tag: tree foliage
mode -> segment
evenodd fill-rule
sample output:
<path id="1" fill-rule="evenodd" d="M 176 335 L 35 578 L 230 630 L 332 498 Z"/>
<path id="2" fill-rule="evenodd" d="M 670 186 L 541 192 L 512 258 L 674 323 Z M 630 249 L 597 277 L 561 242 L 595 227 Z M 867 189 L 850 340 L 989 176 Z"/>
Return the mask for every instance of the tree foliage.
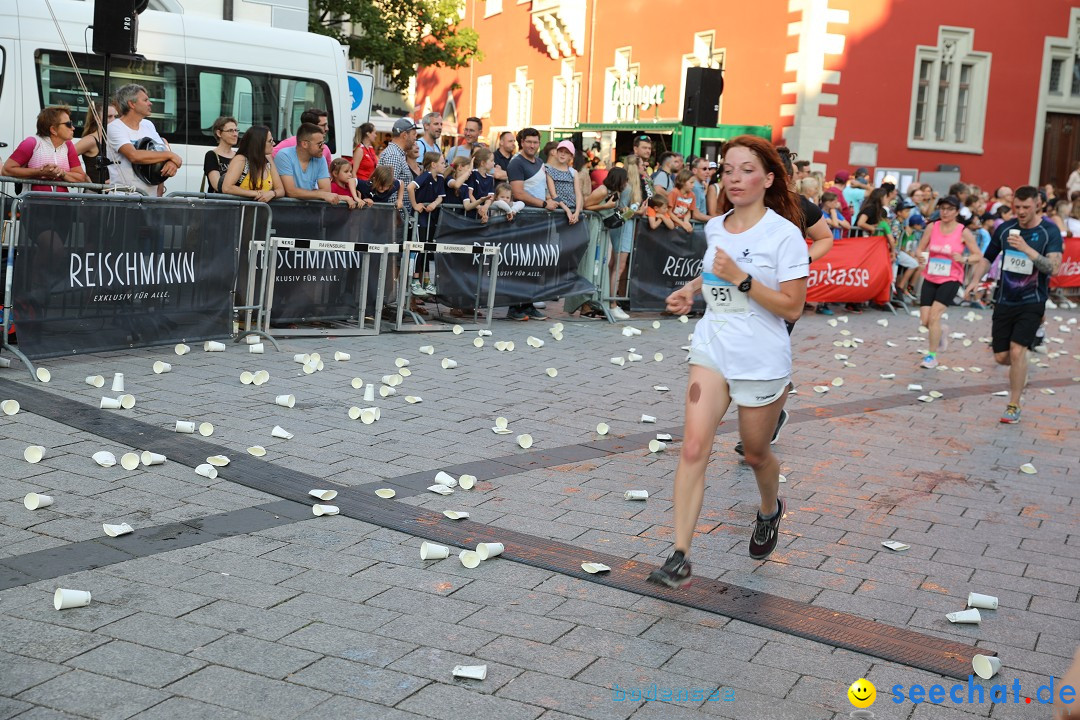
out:
<path id="1" fill-rule="evenodd" d="M 309 30 L 333 37 L 350 48 L 350 55 L 369 64 L 382 66 L 398 89 L 405 89 L 418 68 L 441 65 L 453 68 L 464 66 L 473 58 L 480 59 L 477 33 L 473 28 L 458 28 L 460 0 L 310 0 Z"/>

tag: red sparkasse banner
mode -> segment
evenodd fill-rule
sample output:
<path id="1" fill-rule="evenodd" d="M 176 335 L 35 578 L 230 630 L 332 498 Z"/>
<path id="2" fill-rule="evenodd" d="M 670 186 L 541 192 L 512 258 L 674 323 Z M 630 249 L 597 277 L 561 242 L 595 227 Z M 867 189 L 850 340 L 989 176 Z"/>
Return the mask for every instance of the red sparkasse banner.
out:
<path id="1" fill-rule="evenodd" d="M 807 301 L 815 303 L 828 302 L 859 303 L 868 302 L 888 303 L 891 297 L 892 275 L 888 249 L 890 241 L 883 236 L 836 239 L 832 248 L 823 258 L 811 264 L 808 281 Z"/>
<path id="2" fill-rule="evenodd" d="M 1072 237 L 1065 237 L 1064 241 L 1062 265 L 1058 273 L 1050 278 L 1050 286 L 1054 288 L 1069 287 L 1080 287 L 1080 238 Z"/>

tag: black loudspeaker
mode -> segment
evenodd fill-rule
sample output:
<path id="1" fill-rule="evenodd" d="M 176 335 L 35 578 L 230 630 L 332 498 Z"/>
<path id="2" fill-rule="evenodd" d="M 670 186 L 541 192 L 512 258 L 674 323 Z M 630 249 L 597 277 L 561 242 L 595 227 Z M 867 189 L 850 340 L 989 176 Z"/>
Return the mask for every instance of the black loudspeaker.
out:
<path id="1" fill-rule="evenodd" d="M 687 69 L 685 81 L 685 100 L 682 119 L 682 125 L 694 127 L 715 127 L 718 121 L 719 99 L 722 94 L 724 85 L 722 70 L 709 68 L 692 67 Z"/>
<path id="2" fill-rule="evenodd" d="M 148 4 L 147 0 L 95 0 L 92 49 L 95 54 L 124 55 L 136 55 L 138 27 L 138 14 L 144 10 Z"/>

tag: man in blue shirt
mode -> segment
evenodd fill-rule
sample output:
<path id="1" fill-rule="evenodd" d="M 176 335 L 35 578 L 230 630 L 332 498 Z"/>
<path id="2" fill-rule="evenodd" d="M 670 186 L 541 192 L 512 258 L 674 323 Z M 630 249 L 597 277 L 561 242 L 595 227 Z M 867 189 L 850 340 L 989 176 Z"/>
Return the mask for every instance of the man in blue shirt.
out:
<path id="1" fill-rule="evenodd" d="M 351 198 L 336 194 L 331 191 L 330 175 L 322 154 L 325 135 L 317 125 L 303 122 L 298 130 L 296 146 L 282 149 L 274 158 L 285 190 L 285 196 L 305 200 L 322 200 L 334 205 L 344 201 L 350 208 L 355 207 L 355 201 Z"/>
<path id="2" fill-rule="evenodd" d="M 1056 225 L 1042 217 L 1040 211 L 1039 192 L 1034 186 L 1024 186 L 1015 191 L 1012 207 L 1017 218 L 1002 223 L 996 230 L 983 258 L 976 266 L 972 282 L 966 290 L 970 293 L 994 260 L 1003 253 L 1001 278 L 996 292 L 992 328 L 992 348 L 996 363 L 1009 366 L 1010 394 L 1008 406 L 1001 419 L 1002 423 L 1015 424 L 1020 420 L 1020 397 L 1027 380 L 1028 362 L 1027 351 L 1035 346 L 1037 333 L 1042 325 L 1046 302 L 1049 298 L 1049 278 L 1060 269 L 1063 253 L 1063 240 Z"/>

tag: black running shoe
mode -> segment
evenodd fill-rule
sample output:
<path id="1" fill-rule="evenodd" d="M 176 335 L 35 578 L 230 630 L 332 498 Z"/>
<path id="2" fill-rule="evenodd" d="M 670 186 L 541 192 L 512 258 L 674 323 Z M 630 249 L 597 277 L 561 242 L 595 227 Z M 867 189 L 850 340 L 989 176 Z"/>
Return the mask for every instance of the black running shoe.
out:
<path id="1" fill-rule="evenodd" d="M 789 416 L 786 410 L 782 410 L 777 422 L 770 444 L 775 444 L 778 440 L 781 431 L 788 421 Z M 744 454 L 744 447 L 742 442 L 740 439 L 736 444 L 734 450 L 738 455 L 743 456 Z"/>
<path id="2" fill-rule="evenodd" d="M 647 581 L 653 583 L 677 589 L 686 586 L 692 581 L 691 566 L 682 551 L 675 551 L 661 567 L 655 570 L 648 576 Z"/>
<path id="3" fill-rule="evenodd" d="M 786 510 L 786 503 L 782 498 L 778 498 L 778 511 L 774 516 L 768 519 L 763 519 L 759 512 L 756 518 L 754 531 L 749 544 L 749 551 L 750 557 L 756 560 L 762 560 L 769 556 L 775 549 L 778 539 L 778 528 L 780 521 Z"/>

